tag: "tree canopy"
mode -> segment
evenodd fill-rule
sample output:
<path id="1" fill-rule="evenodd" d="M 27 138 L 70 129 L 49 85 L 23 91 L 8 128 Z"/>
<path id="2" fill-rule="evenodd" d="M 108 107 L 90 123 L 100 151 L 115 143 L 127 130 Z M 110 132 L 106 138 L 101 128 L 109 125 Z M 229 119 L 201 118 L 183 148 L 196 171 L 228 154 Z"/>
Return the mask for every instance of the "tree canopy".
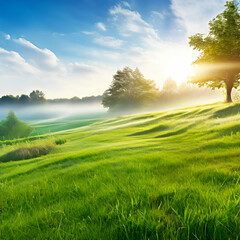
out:
<path id="1" fill-rule="evenodd" d="M 145 79 L 143 75 L 137 67 L 134 71 L 130 67 L 126 67 L 122 70 L 118 70 L 116 74 L 113 76 L 113 80 L 109 89 L 104 92 L 102 102 L 103 106 L 109 108 L 110 111 L 125 110 L 134 108 L 138 108 L 146 105 L 155 100 L 159 93 L 159 92 L 154 81 Z"/>
<path id="2" fill-rule="evenodd" d="M 23 104 L 21 105 L 30 104 L 40 104 L 46 102 L 45 96 L 43 92 L 38 90 L 35 90 L 31 92 L 29 96 L 24 94 L 20 95 L 22 96 L 16 95 L 18 96 L 8 95 L 2 96 L 0 99 L 0 104 Z"/>
<path id="3" fill-rule="evenodd" d="M 27 123 L 23 122 L 18 119 L 13 111 L 10 111 L 5 119 L 0 122 L 0 139 L 12 139 L 16 138 L 25 137 L 29 136 L 32 131 L 32 129 Z"/>
<path id="4" fill-rule="evenodd" d="M 227 96 L 226 102 L 232 102 L 231 93 L 233 88 L 237 88 L 240 83 L 240 43 L 240 15 L 238 5 L 233 1 L 227 1 L 225 5 L 225 10 L 209 22 L 209 32 L 207 36 L 198 33 L 190 37 L 189 45 L 200 52 L 198 59 L 193 63 L 196 67 L 196 74 L 192 77 L 190 82 L 198 84 L 200 86 L 206 86 L 213 89 L 218 88 L 225 87 Z"/>
<path id="5" fill-rule="evenodd" d="M 34 92 L 33 90 L 30 94 L 30 101 L 33 103 L 42 103 L 46 101 L 45 96 L 45 95 L 42 91 L 36 90 Z"/>

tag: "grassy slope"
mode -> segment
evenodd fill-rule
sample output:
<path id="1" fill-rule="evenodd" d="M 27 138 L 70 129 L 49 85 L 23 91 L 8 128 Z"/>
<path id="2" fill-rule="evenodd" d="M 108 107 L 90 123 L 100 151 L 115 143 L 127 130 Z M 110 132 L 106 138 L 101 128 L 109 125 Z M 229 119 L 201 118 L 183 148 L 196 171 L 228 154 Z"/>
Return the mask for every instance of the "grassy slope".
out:
<path id="1" fill-rule="evenodd" d="M 0 239 L 137 239 L 237 239 L 240 232 L 240 190 L 239 186 L 240 174 L 240 134 L 240 104 L 227 105 L 223 104 L 215 104 L 159 113 L 130 116 L 94 123 L 88 126 L 57 133 L 68 140 L 66 144 L 59 146 L 50 154 L 39 158 L 14 162 L 0 163 L 0 211 L 1 215 L 0 234 Z M 10 150 L 15 146 L 7 146 L 0 151 L 5 152 Z"/>
<path id="2" fill-rule="evenodd" d="M 78 115 L 69 117 L 64 117 L 53 120 L 47 121 L 49 120 L 42 121 L 39 123 L 35 123 L 31 125 L 34 129 L 32 135 L 35 136 L 48 133 L 50 134 L 55 132 L 72 129 L 75 128 L 86 126 L 93 123 L 101 120 L 102 119 L 106 118 L 106 113 L 99 113 L 93 114 Z"/>

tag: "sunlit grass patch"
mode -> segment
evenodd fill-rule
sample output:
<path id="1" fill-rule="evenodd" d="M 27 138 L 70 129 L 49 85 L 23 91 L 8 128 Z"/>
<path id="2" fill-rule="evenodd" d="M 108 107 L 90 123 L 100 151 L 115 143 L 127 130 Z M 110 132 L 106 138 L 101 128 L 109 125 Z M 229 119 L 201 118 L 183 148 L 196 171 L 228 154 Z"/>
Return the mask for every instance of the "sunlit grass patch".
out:
<path id="1" fill-rule="evenodd" d="M 238 130 L 240 119 L 239 114 L 221 118 L 212 118 L 213 113 L 224 108 L 228 109 L 232 105 L 216 104 L 158 113 L 128 116 L 91 124 L 82 128 L 60 131 L 44 139 L 37 139 L 30 141 L 20 142 L 10 145 L 3 145 L 0 149 L 0 154 L 5 155 L 20 149 L 33 149 L 37 147 L 48 147 L 53 145 L 53 149 L 47 154 L 24 161 L 6 161 L 0 163 L 0 211 L 3 220 L 0 226 L 0 238 L 5 240 L 16 239 L 84 239 L 88 240 L 99 239 L 126 239 L 130 240 L 143 239 L 157 240 L 162 239 L 193 239 L 214 240 L 237 239 L 240 231 L 239 203 L 240 195 L 239 187 L 240 165 L 239 161 L 240 151 L 240 143 Z"/>

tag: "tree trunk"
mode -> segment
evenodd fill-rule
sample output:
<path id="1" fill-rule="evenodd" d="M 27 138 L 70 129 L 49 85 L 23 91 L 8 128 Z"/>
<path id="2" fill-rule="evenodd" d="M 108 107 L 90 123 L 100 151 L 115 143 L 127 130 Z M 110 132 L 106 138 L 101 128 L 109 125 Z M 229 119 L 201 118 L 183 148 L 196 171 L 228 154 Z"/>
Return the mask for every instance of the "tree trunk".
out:
<path id="1" fill-rule="evenodd" d="M 231 96 L 233 85 L 233 81 L 230 81 L 226 82 L 226 94 L 227 94 L 226 98 L 226 102 L 231 103 L 232 101 L 232 97 Z"/>

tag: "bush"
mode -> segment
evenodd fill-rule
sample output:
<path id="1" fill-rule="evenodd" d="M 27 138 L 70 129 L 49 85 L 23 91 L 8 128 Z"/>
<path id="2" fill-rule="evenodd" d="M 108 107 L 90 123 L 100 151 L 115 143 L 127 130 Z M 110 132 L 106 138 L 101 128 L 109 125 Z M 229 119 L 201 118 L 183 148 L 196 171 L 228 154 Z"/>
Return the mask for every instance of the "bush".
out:
<path id="1" fill-rule="evenodd" d="M 26 137 L 30 135 L 33 129 L 26 123 L 21 121 L 18 119 L 13 111 L 10 111 L 8 114 L 7 118 L 1 121 L 0 124 L 0 139 L 2 140 L 6 139 L 10 139 Z"/>
<path id="2" fill-rule="evenodd" d="M 65 143 L 66 143 L 66 139 L 56 139 L 55 141 L 56 145 L 61 145 Z"/>

